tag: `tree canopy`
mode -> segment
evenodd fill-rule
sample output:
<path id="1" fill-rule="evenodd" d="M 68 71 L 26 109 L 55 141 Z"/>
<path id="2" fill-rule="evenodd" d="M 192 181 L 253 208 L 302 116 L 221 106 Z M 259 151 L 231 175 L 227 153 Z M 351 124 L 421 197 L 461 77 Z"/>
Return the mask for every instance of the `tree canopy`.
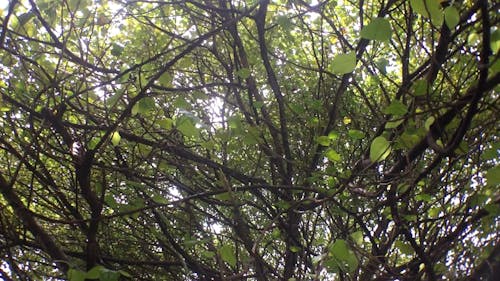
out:
<path id="1" fill-rule="evenodd" d="M 379 0 L 182 0 L 10 0 L 0 11 L 0 278 L 7 280 L 288 280 L 496 280 L 500 274 L 500 144 L 499 140 L 500 24 L 499 1 Z"/>

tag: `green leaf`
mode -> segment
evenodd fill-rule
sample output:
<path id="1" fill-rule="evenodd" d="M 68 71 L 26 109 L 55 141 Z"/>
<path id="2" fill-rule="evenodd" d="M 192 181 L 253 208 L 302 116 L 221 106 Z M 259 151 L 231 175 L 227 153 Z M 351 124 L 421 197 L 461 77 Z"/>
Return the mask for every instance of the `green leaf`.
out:
<path id="1" fill-rule="evenodd" d="M 209 259 L 213 258 L 213 257 L 217 254 L 212 251 L 205 250 L 201 252 L 201 256 L 202 256 Z"/>
<path id="2" fill-rule="evenodd" d="M 329 146 L 330 144 L 330 138 L 327 136 L 318 136 L 316 141 L 318 141 L 316 142 L 322 146 Z"/>
<path id="3" fill-rule="evenodd" d="M 414 11 L 419 14 L 427 18 L 430 18 L 432 22 L 435 26 L 439 26 L 442 24 L 443 20 L 443 14 L 440 8 L 440 6 L 439 1 L 435 0 L 410 0 L 410 4 Z"/>
<path id="4" fill-rule="evenodd" d="M 406 255 L 411 255 L 414 253 L 414 249 L 409 244 L 399 240 L 394 242 L 396 243 L 394 244 L 397 249 L 399 249 L 400 252 Z"/>
<path id="5" fill-rule="evenodd" d="M 352 72 L 355 69 L 357 61 L 356 60 L 356 56 L 355 52 L 349 52 L 351 53 L 344 54 L 340 54 L 334 57 L 331 64 L 331 71 L 337 74 L 344 74 Z"/>
<path id="6" fill-rule="evenodd" d="M 351 272 L 355 271 L 359 264 L 358 260 L 356 256 L 349 248 L 345 240 L 341 239 L 337 239 L 329 248 L 329 255 L 332 257 L 324 264 L 335 270 L 336 272 L 336 268 L 344 271 Z"/>
<path id="7" fill-rule="evenodd" d="M 118 205 L 115 199 L 112 194 L 107 193 L 104 198 L 104 202 L 112 209 L 117 209 Z"/>
<path id="8" fill-rule="evenodd" d="M 294 253 L 295 253 L 299 252 L 301 248 L 298 246 L 293 246 L 295 245 L 291 246 L 290 247 L 290 251 Z"/>
<path id="9" fill-rule="evenodd" d="M 500 165 L 499 165 L 490 169 L 486 172 L 486 176 L 487 184 L 490 186 L 496 186 L 500 184 Z"/>
<path id="10" fill-rule="evenodd" d="M 164 129 L 169 130 L 173 127 L 173 120 L 170 118 L 163 118 L 165 119 L 161 119 L 155 122 L 157 123 L 157 124 Z"/>
<path id="11" fill-rule="evenodd" d="M 385 58 L 381 58 L 376 61 L 376 66 L 380 71 L 383 75 L 387 74 L 387 70 L 386 69 L 389 64 L 389 61 Z"/>
<path id="12" fill-rule="evenodd" d="M 255 145 L 259 143 L 259 139 L 254 136 L 254 135 L 247 133 L 243 135 L 242 140 L 244 144 L 249 145 Z"/>
<path id="13" fill-rule="evenodd" d="M 123 276 L 128 278 L 132 278 L 132 275 L 129 273 L 123 270 L 118 270 L 119 273 Z"/>
<path id="14" fill-rule="evenodd" d="M 351 237 L 355 243 L 359 246 L 361 246 L 363 242 L 363 232 L 361 231 L 356 231 L 351 234 Z"/>
<path id="15" fill-rule="evenodd" d="M 199 135 L 199 131 L 196 127 L 196 123 L 193 119 L 193 118 L 192 118 L 185 115 L 182 116 L 176 120 L 176 127 L 184 136 L 189 137 L 198 137 Z"/>
<path id="16" fill-rule="evenodd" d="M 236 72 L 237 76 L 241 77 L 239 78 L 245 79 L 249 77 L 250 77 L 251 73 L 251 71 L 247 68 L 242 68 L 240 69 Z"/>
<path id="17" fill-rule="evenodd" d="M 498 28 L 491 33 L 490 41 L 491 49 L 493 53 L 494 54 L 498 53 L 498 50 L 500 50 L 500 28 Z M 497 68 L 500 63 L 500 60 L 496 58 L 495 62 Z M 494 69 L 492 68 L 494 67 L 493 64 L 490 68 Z M 493 70 L 491 71 L 494 72 Z"/>
<path id="18" fill-rule="evenodd" d="M 155 203 L 163 204 L 167 204 L 171 202 L 166 197 L 159 194 L 155 194 L 152 198 Z"/>
<path id="19" fill-rule="evenodd" d="M 224 261 L 230 265 L 231 266 L 236 266 L 236 262 L 237 262 L 234 249 L 233 247 L 227 244 L 226 244 L 219 248 L 219 253 L 223 261 Z"/>
<path id="20" fill-rule="evenodd" d="M 440 212 L 441 212 L 441 208 L 439 207 L 433 207 L 429 209 L 428 212 L 427 212 L 430 218 L 436 218 L 438 217 Z"/>
<path id="21" fill-rule="evenodd" d="M 224 201 L 229 201 L 231 198 L 231 194 L 228 192 L 225 192 L 217 194 L 213 197 L 216 198 L 217 200 Z"/>
<path id="22" fill-rule="evenodd" d="M 192 106 L 191 105 L 186 99 L 184 96 L 179 96 L 178 99 L 177 97 L 173 103 L 173 106 L 178 109 L 191 110 Z"/>
<path id="23" fill-rule="evenodd" d="M 111 137 L 111 141 L 114 146 L 116 146 L 120 143 L 121 137 L 120 133 L 117 131 L 116 131 L 112 133 Z"/>
<path id="24" fill-rule="evenodd" d="M 328 149 L 325 153 L 326 156 L 328 160 L 333 162 L 337 162 L 341 161 L 341 155 L 334 150 L 332 149 Z"/>
<path id="25" fill-rule="evenodd" d="M 363 27 L 360 34 L 362 38 L 379 41 L 389 41 L 391 37 L 392 31 L 391 26 L 388 20 L 383 18 L 377 18 L 373 18 L 369 24 Z"/>
<path id="26" fill-rule="evenodd" d="M 389 114 L 399 116 L 401 116 L 407 113 L 408 110 L 406 106 L 401 102 L 397 100 L 395 100 L 391 102 L 391 104 L 381 111 L 385 114 Z"/>
<path id="27" fill-rule="evenodd" d="M 427 118 L 424 124 L 425 129 L 428 131 L 430 130 L 430 128 L 435 121 L 435 117 L 431 116 Z"/>
<path id="28" fill-rule="evenodd" d="M 86 278 L 91 279 L 95 279 L 99 278 L 100 274 L 106 270 L 103 266 L 99 265 L 98 265 L 96 266 L 95 266 L 86 273 Z"/>
<path id="29" fill-rule="evenodd" d="M 453 6 L 449 6 L 444 9 L 444 16 L 445 22 L 448 27 L 450 30 L 454 30 L 457 25 L 458 25 L 460 20 L 460 16 L 458 10 Z"/>
<path id="30" fill-rule="evenodd" d="M 293 26 L 292 22 L 289 18 L 289 17 L 285 15 L 281 15 L 276 18 L 276 22 L 286 31 L 289 31 Z"/>
<path id="31" fill-rule="evenodd" d="M 348 132 L 348 134 L 352 139 L 359 140 L 363 139 L 365 136 L 364 132 L 360 131 L 361 130 L 350 129 Z"/>
<path id="32" fill-rule="evenodd" d="M 415 13 L 425 16 L 426 17 L 430 16 L 428 14 L 424 0 L 410 0 L 410 4 Z"/>
<path id="33" fill-rule="evenodd" d="M 391 151 L 391 147 L 389 142 L 383 136 L 379 136 L 374 139 L 371 144 L 370 149 L 370 160 L 373 162 L 381 161 L 387 158 L 389 155 Z"/>
<path id="34" fill-rule="evenodd" d="M 428 84 L 426 80 L 425 79 L 416 80 L 412 87 L 413 93 L 416 96 L 422 96 L 427 94 L 428 88 Z"/>
<path id="35" fill-rule="evenodd" d="M 432 196 L 430 194 L 424 193 L 422 193 L 415 196 L 415 198 L 416 200 L 421 201 L 428 202 L 432 200 Z"/>
<path id="36" fill-rule="evenodd" d="M 132 111 L 132 115 L 141 114 L 146 114 L 155 109 L 156 106 L 155 103 L 154 99 L 150 97 L 146 97 L 142 99 L 137 103 L 133 106 Z"/>
<path id="37" fill-rule="evenodd" d="M 80 270 L 74 269 L 69 269 L 67 274 L 68 276 L 68 280 L 71 281 L 84 281 L 86 277 L 86 272 Z"/>
<path id="38" fill-rule="evenodd" d="M 120 273 L 118 271 L 114 271 L 106 269 L 103 271 L 102 271 L 99 277 L 99 280 L 102 281 L 118 281 L 120 277 Z"/>
<path id="39" fill-rule="evenodd" d="M 281 237 L 281 233 L 279 229 L 280 228 L 274 228 L 271 234 L 271 236 L 275 239 L 277 239 Z"/>
<path id="40" fill-rule="evenodd" d="M 497 142 L 496 144 L 489 148 L 484 150 L 482 154 L 481 155 L 481 159 L 484 160 L 490 160 L 495 158 L 500 157 L 500 142 Z"/>
<path id="41" fill-rule="evenodd" d="M 24 25 L 33 18 L 35 17 L 35 13 L 30 10 L 30 11 L 27 12 L 22 14 L 17 17 L 18 21 L 18 27 L 20 27 Z"/>
<path id="42" fill-rule="evenodd" d="M 166 72 L 162 74 L 158 80 L 159 84 L 165 87 L 171 87 L 172 85 L 173 77 L 167 72 Z"/>
<path id="43" fill-rule="evenodd" d="M 111 49 L 111 53 L 112 55 L 117 57 L 121 56 L 122 52 L 123 54 L 124 47 L 119 44 L 115 43 L 113 43 Z"/>
<path id="44" fill-rule="evenodd" d="M 338 138 L 339 136 L 339 134 L 337 132 L 333 131 L 332 131 L 328 134 L 328 138 L 331 140 L 334 140 Z"/>
<path id="45" fill-rule="evenodd" d="M 82 4 L 79 2 L 84 2 L 80 0 L 70 0 L 66 3 L 68 3 L 70 10 L 74 11 Z"/>
<path id="46" fill-rule="evenodd" d="M 385 126 L 386 129 L 389 129 L 396 128 L 405 121 L 403 120 L 405 119 L 397 119 L 399 120 L 388 121 Z"/>

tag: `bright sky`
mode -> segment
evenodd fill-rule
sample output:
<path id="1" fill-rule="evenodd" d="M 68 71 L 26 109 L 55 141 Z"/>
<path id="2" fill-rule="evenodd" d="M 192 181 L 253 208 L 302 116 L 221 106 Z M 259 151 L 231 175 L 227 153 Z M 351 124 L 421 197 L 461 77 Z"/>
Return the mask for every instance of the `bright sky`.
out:
<path id="1" fill-rule="evenodd" d="M 9 1 L 7 0 L 0 0 L 0 9 L 5 10 L 7 9 Z"/>

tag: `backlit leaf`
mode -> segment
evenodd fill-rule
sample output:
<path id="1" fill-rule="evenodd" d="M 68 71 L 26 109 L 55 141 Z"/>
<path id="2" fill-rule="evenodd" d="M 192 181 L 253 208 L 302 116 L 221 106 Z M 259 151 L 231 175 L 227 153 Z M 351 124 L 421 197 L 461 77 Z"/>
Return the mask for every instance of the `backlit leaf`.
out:
<path id="1" fill-rule="evenodd" d="M 331 71 L 337 74 L 344 74 L 352 72 L 355 69 L 357 61 L 356 60 L 356 56 L 355 52 L 349 52 L 351 53 L 344 54 L 340 54 L 334 57 L 331 64 Z"/>
<path id="2" fill-rule="evenodd" d="M 120 143 L 121 137 L 120 133 L 117 131 L 116 131 L 112 133 L 111 137 L 111 141 L 114 146 L 116 146 Z"/>
<path id="3" fill-rule="evenodd" d="M 235 266 L 237 261 L 236 258 L 234 248 L 230 245 L 226 244 L 219 248 L 219 253 L 223 261 L 224 261 L 229 264 L 229 265 L 234 267 Z"/>
<path id="4" fill-rule="evenodd" d="M 410 4 L 414 11 L 419 14 L 427 18 L 430 18 L 432 22 L 435 26 L 440 26 L 443 22 L 443 13 L 441 10 L 439 1 L 435 0 L 410 0 Z"/>
<path id="5" fill-rule="evenodd" d="M 389 155 L 391 151 L 391 147 L 389 142 L 383 136 L 379 136 L 374 139 L 371 144 L 370 149 L 370 160 L 373 162 L 381 161 L 387 158 Z"/>
<path id="6" fill-rule="evenodd" d="M 195 121 L 191 118 L 187 116 L 184 115 L 182 116 L 176 120 L 176 127 L 184 136 L 191 137 L 196 137 L 199 135 L 199 131 L 196 127 L 196 125 Z"/>
<path id="7" fill-rule="evenodd" d="M 363 232 L 361 231 L 356 231 L 351 234 L 351 237 L 355 243 L 359 246 L 360 245 L 362 245 L 363 241 Z"/>
<path id="8" fill-rule="evenodd" d="M 156 121 L 158 125 L 164 129 L 169 130 L 172 128 L 173 124 L 173 120 L 170 118 L 165 118 L 163 119 L 159 119 L 161 120 Z"/>
<path id="9" fill-rule="evenodd" d="M 320 144 L 322 146 L 329 146 L 330 144 L 330 138 L 327 136 L 318 136 L 317 139 L 318 144 Z"/>
<path id="10" fill-rule="evenodd" d="M 365 135 L 362 131 L 353 129 L 350 129 L 348 132 L 348 134 L 352 139 L 359 140 L 364 138 L 365 136 Z"/>
<path id="11" fill-rule="evenodd" d="M 425 129 L 428 131 L 430 130 L 430 128 L 435 121 L 435 117 L 431 116 L 427 118 L 424 124 Z"/>
<path id="12" fill-rule="evenodd" d="M 360 34 L 362 38 L 379 41 L 386 41 L 390 40 L 392 32 L 391 26 L 388 20 L 383 18 L 373 18 L 369 24 L 363 27 Z"/>
<path id="13" fill-rule="evenodd" d="M 408 110 L 406 106 L 401 102 L 397 100 L 395 100 L 391 102 L 391 104 L 381 111 L 385 114 L 389 114 L 399 116 L 406 114 Z"/>
<path id="14" fill-rule="evenodd" d="M 417 80 L 413 85 L 412 87 L 413 93 L 416 96 L 422 96 L 426 94 L 428 89 L 428 84 L 426 80 L 422 79 L 421 80 Z"/>
<path id="15" fill-rule="evenodd" d="M 328 160 L 333 161 L 331 162 L 336 162 L 341 161 L 341 155 L 339 153 L 332 149 L 328 149 L 325 153 L 326 156 Z"/>

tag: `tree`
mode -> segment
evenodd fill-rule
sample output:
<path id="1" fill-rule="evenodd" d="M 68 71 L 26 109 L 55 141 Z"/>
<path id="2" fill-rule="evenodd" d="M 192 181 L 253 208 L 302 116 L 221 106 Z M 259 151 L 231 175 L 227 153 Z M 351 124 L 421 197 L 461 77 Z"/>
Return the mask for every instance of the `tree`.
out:
<path id="1" fill-rule="evenodd" d="M 465 1 L 412 0 L 364 1 L 261 1 L 41 0 L 12 0 L 1 10 L 0 57 L 0 126 L 0 276 L 5 280 L 441 280 L 497 280 L 500 271 L 499 114 L 500 50 L 499 2 L 483 0 Z"/>

